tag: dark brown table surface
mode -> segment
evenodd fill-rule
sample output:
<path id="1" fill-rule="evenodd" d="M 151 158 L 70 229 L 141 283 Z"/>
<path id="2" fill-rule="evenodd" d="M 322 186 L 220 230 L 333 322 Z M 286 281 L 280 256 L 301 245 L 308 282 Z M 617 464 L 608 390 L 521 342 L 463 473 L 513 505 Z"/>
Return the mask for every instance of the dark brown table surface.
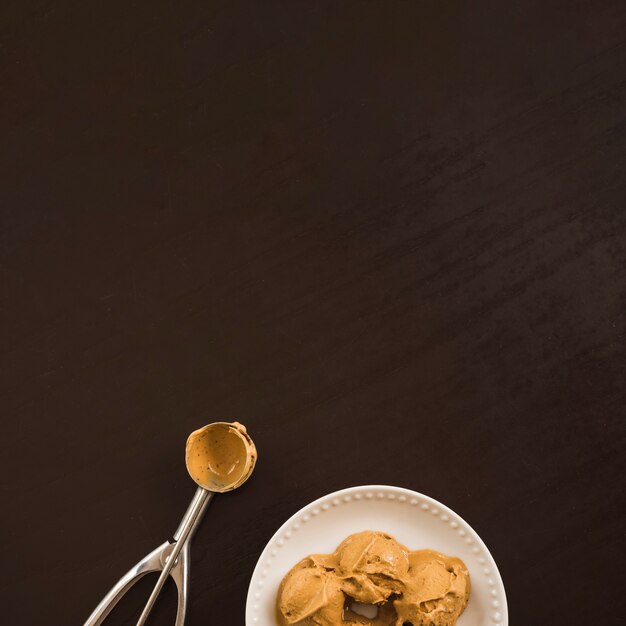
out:
<path id="1" fill-rule="evenodd" d="M 261 455 L 254 477 L 239 491 L 215 502 L 194 541 L 189 625 L 243 625 L 247 587 L 258 556 L 278 525 L 310 500 L 346 486 L 377 483 L 410 487 L 443 501 L 469 521 L 491 549 L 506 584 L 512 625 L 626 623 L 620 568 L 624 552 L 626 313 L 626 4 L 619 0 L 493 2 L 120 2 L 18 0 L 0 6 L 1 412 L 1 623 L 11 625 L 80 625 L 116 579 L 135 561 L 172 534 L 194 490 L 182 460 L 188 432 L 209 421 L 238 419 L 249 427 Z M 107 623 L 133 625 L 153 580 L 134 590 Z M 176 599 L 170 587 L 150 624 L 172 625 Z"/>

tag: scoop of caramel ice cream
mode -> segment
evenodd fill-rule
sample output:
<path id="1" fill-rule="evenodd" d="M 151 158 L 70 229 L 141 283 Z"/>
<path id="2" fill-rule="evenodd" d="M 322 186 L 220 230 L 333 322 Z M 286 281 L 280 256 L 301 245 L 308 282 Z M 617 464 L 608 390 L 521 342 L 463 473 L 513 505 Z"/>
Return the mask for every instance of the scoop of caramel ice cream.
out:
<path id="1" fill-rule="evenodd" d="M 414 626 L 453 626 L 465 608 L 469 599 L 470 587 L 469 574 L 462 560 L 430 550 L 422 550 L 409 553 L 409 572 L 404 581 L 404 589 L 401 595 L 392 602 L 398 616 L 398 624 L 410 623 Z"/>
<path id="2" fill-rule="evenodd" d="M 338 623 L 336 617 L 342 615 L 345 602 L 345 597 L 340 587 L 340 583 L 331 570 L 325 569 L 313 555 L 302 560 L 294 567 L 282 581 L 278 598 L 278 611 L 282 624 L 296 624 L 304 626 L 333 626 Z"/>
<path id="3" fill-rule="evenodd" d="M 409 568 L 408 551 L 392 537 L 384 533 L 367 531 L 350 536 L 340 544 L 335 553 L 337 561 L 335 572 L 342 582 L 342 590 L 352 599 L 365 604 L 380 604 L 386 601 L 390 595 L 402 591 L 402 580 L 407 575 Z"/>
<path id="4" fill-rule="evenodd" d="M 356 626 L 366 624 L 373 626 L 402 626 L 408 623 L 414 626 L 453 626 L 467 605 L 470 591 L 469 575 L 463 561 L 430 550 L 410 551 L 391 536 L 381 532 L 366 531 L 349 536 L 341 543 L 333 554 L 311 555 L 298 563 L 284 578 L 279 589 L 277 605 L 278 620 L 281 626 Z M 363 617 L 349 609 L 353 601 L 378 607 L 377 615 L 372 618 Z"/>
<path id="5" fill-rule="evenodd" d="M 257 457 L 257 450 L 245 427 L 237 422 L 213 422 L 191 433 L 187 439 L 186 450 L 186 464 L 189 474 L 199 486 L 210 491 L 221 493 L 235 489 L 242 485 L 249 477 L 254 469 Z"/>

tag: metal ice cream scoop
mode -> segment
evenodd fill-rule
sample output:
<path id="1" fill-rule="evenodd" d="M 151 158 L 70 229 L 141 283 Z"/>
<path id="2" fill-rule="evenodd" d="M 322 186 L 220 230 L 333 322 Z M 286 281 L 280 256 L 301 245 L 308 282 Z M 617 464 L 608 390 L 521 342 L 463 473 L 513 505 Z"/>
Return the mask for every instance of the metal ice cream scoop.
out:
<path id="1" fill-rule="evenodd" d="M 183 626 L 187 609 L 190 569 L 190 547 L 191 539 L 215 493 L 223 493 L 238 488 L 249 478 L 255 466 L 257 455 L 256 447 L 243 425 L 238 423 L 216 422 L 195 431 L 188 437 L 186 448 L 186 464 L 188 472 L 199 486 L 173 537 L 144 557 L 121 578 L 106 595 L 87 620 L 83 626 L 99 626 L 124 595 L 140 578 L 149 573 L 161 572 L 156 584 L 136 625 L 144 625 L 168 576 L 171 575 L 178 588 L 178 605 L 175 626 Z"/>

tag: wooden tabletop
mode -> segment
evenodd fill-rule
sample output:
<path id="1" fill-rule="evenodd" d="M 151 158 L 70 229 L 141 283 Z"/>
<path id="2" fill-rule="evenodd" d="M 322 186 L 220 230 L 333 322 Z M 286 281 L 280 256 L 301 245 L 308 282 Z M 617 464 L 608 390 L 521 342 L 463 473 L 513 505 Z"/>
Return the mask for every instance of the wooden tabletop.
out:
<path id="1" fill-rule="evenodd" d="M 496 2 L 156 2 L 15 0 L 0 7 L 1 412 L 2 623 L 17 626 L 79 626 L 120 574 L 173 533 L 195 489 L 183 465 L 187 433 L 210 421 L 237 419 L 247 425 L 259 449 L 258 469 L 243 489 L 215 501 L 193 543 L 189 625 L 242 626 L 248 582 L 261 550 L 281 523 L 310 500 L 342 487 L 374 483 L 404 486 L 434 496 L 465 518 L 488 544 L 505 582 L 512 625 L 622 624 L 625 618 L 617 557 L 624 552 L 626 313 L 626 5 L 620 0 Z M 134 624 L 153 579 L 131 592 L 107 624 Z M 176 598 L 170 585 L 150 624 L 172 625 Z"/>

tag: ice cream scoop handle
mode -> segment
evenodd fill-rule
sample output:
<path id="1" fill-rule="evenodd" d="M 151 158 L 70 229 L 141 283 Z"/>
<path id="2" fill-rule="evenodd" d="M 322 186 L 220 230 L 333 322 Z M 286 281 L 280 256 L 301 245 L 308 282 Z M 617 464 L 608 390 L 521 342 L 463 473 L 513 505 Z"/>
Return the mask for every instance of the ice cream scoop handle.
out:
<path id="1" fill-rule="evenodd" d="M 138 621 L 136 626 L 144 626 L 149 615 L 158 597 L 169 574 L 186 542 L 189 538 L 201 520 L 206 507 L 213 496 L 213 493 L 199 487 L 176 533 L 179 537 L 175 537 L 176 542 L 166 564 L 163 569 Z"/>

